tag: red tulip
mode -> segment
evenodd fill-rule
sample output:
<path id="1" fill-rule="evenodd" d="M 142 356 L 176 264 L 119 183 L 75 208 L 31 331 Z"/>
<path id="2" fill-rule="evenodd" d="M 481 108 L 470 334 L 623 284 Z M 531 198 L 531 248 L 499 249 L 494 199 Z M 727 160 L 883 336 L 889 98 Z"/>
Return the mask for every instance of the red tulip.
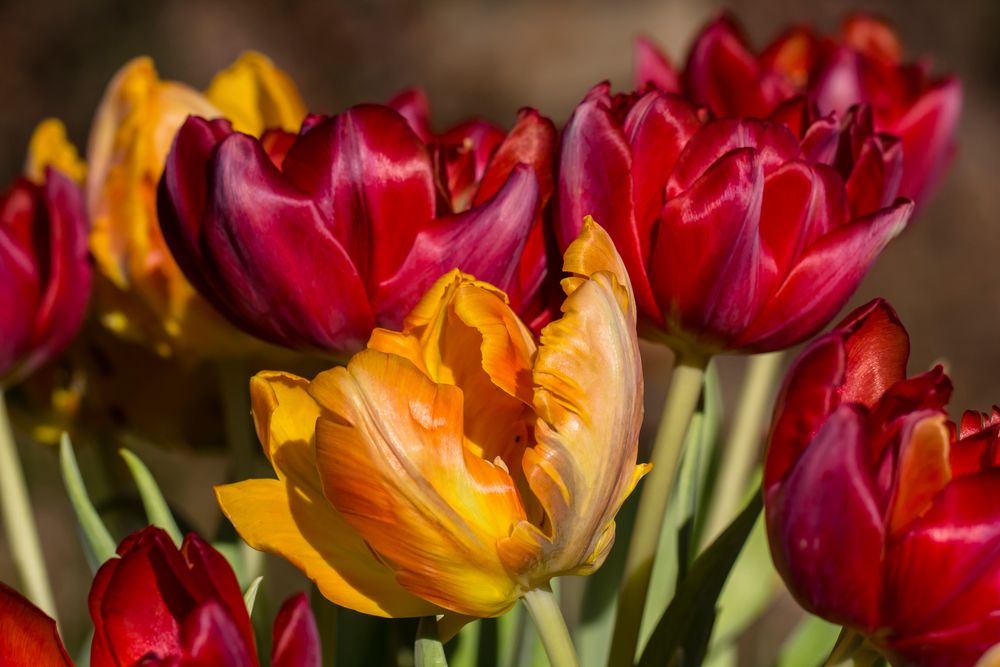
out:
<path id="1" fill-rule="evenodd" d="M 456 267 L 518 296 L 519 261 L 539 209 L 539 184 L 530 165 L 518 164 L 517 154 L 502 164 L 494 158 L 469 209 L 458 211 L 439 192 L 433 156 L 401 115 L 386 106 L 362 105 L 330 118 L 308 117 L 294 141 L 275 133 L 261 141 L 233 131 L 227 122 L 191 118 L 181 127 L 168 158 L 159 195 L 160 221 L 169 246 L 191 282 L 236 324 L 264 339 L 295 348 L 344 353 L 360 350 L 375 326 L 399 327 L 403 316 L 439 276 Z"/>
<path id="2" fill-rule="evenodd" d="M 922 203 L 942 176 L 954 152 L 956 129 L 962 103 L 961 85 L 955 77 L 933 78 L 926 61 L 902 63 L 902 48 L 892 27 L 868 15 L 853 15 L 846 20 L 838 37 L 821 36 L 810 26 L 792 27 L 759 54 L 753 53 L 735 19 L 725 14 L 708 25 L 695 40 L 682 75 L 678 75 L 667 59 L 646 39 L 636 43 L 636 78 L 639 85 L 650 83 L 670 92 L 682 92 L 720 116 L 766 116 L 790 97 L 806 92 L 823 113 L 836 112 L 843 114 L 854 105 L 864 102 L 872 108 L 876 130 L 898 136 L 903 145 L 904 167 L 899 193 Z"/>
<path id="3" fill-rule="evenodd" d="M 234 574 L 224 557 L 194 534 L 188 536 L 179 550 L 161 529 L 150 527 L 128 536 L 118 548 L 119 557 L 108 561 L 99 569 L 90 591 L 89 606 L 95 629 L 91 652 L 91 667 L 209 667 L 256 667 L 258 663 L 252 625 Z M 0 583 L 0 665 L 71 666 L 52 620 L 15 592 Z M 300 593 L 286 601 L 275 620 L 271 664 L 275 667 L 319 667 L 321 660 L 318 631 L 306 597 Z"/>
<path id="4" fill-rule="evenodd" d="M 913 205 L 895 198 L 900 164 L 897 142 L 873 133 L 870 115 L 861 107 L 842 120 L 834 116 L 819 119 L 810 104 L 797 97 L 778 107 L 771 120 L 745 119 L 705 120 L 705 114 L 685 99 L 653 89 L 640 94 L 611 96 L 605 83 L 593 88 L 575 111 L 564 130 L 559 176 L 557 230 L 562 246 L 575 238 L 584 215 L 592 215 L 612 236 L 629 271 L 641 315 L 642 332 L 683 352 L 764 351 L 784 348 L 808 338 L 825 325 L 846 302 L 880 251 L 906 224 Z"/>
<path id="5" fill-rule="evenodd" d="M 44 182 L 39 185 L 21 177 L 0 196 L 0 385 L 17 382 L 54 357 L 67 346 L 80 326 L 89 296 L 91 275 L 87 257 L 87 226 L 80 187 L 61 172 L 50 167 L 45 170 Z"/>
<path id="6" fill-rule="evenodd" d="M 853 312 L 837 329 L 813 342 L 794 363 L 777 403 L 765 465 L 764 486 L 767 527 L 774 562 L 795 598 L 809 611 L 867 635 L 870 642 L 895 663 L 931 667 L 973 665 L 1000 637 L 1000 414 L 966 413 L 958 426 L 949 423 L 944 409 L 952 386 L 940 367 L 907 379 L 908 335 L 888 304 L 877 300 Z"/>

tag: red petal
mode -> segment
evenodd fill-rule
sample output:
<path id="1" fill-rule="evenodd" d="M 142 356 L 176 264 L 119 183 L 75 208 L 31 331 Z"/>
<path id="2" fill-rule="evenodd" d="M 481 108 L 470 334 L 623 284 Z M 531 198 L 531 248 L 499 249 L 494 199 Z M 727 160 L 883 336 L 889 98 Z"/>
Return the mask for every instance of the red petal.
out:
<path id="1" fill-rule="evenodd" d="M 858 55 L 846 48 L 840 46 L 827 54 L 819 68 L 818 72 L 813 75 L 811 85 L 813 97 L 821 114 L 825 115 L 833 112 L 843 117 L 852 106 L 865 100 L 858 63 Z"/>
<path id="2" fill-rule="evenodd" d="M 72 667 L 72 663 L 60 639 L 55 622 L 29 601 L 14 590 L 0 582 L 0 665 L 12 667 L 30 666 L 35 667 Z"/>
<path id="3" fill-rule="evenodd" d="M 40 274 L 32 242 L 32 230 L 40 216 L 41 195 L 39 187 L 24 179 L 19 179 L 0 197 L 0 321 L 2 328 L 0 339 L 0 378 L 4 379 L 20 356 L 27 351 L 34 322 L 34 315 L 41 289 L 39 284 Z"/>
<path id="4" fill-rule="evenodd" d="M 941 179 L 953 155 L 958 122 L 962 105 L 962 85 L 957 79 L 949 79 L 935 85 L 932 89 L 922 95 L 902 118 L 893 123 L 889 131 L 901 138 L 903 147 L 903 175 L 899 190 L 901 196 L 911 197 L 920 203 L 926 200 L 931 190 Z"/>
<path id="5" fill-rule="evenodd" d="M 808 446 L 783 484 L 773 488 L 766 495 L 766 516 L 772 553 L 777 567 L 793 595 L 808 610 L 833 622 L 869 632 L 880 626 L 879 603 L 882 579 L 881 562 L 884 535 L 880 510 L 876 501 L 866 445 L 864 417 L 857 408 L 844 405 L 833 412 Z"/>
<path id="6" fill-rule="evenodd" d="M 827 324 L 847 301 L 880 252 L 907 225 L 913 206 L 911 202 L 900 200 L 896 205 L 837 228 L 821 238 L 806 251 L 777 292 L 768 300 L 759 316 L 736 343 L 743 348 L 759 351 L 782 349 L 806 339 Z"/>
<path id="7" fill-rule="evenodd" d="M 411 88 L 402 91 L 387 102 L 387 106 L 399 113 L 408 123 L 413 131 L 423 142 L 428 143 L 432 140 L 433 136 L 430 126 L 430 117 L 429 100 L 424 90 L 420 88 Z"/>
<path id="8" fill-rule="evenodd" d="M 272 667 L 320 667 L 322 654 L 319 632 L 307 597 L 300 593 L 289 598 L 280 609 L 274 623 L 271 662 Z"/>
<path id="9" fill-rule="evenodd" d="M 635 39 L 633 52 L 634 64 L 634 85 L 636 89 L 643 89 L 648 83 L 664 92 L 679 93 L 680 89 L 679 75 L 665 54 L 646 36 L 640 36 Z"/>
<path id="10" fill-rule="evenodd" d="M 402 263 L 418 231 L 433 219 L 435 211 L 435 191 L 431 159 L 425 147 L 401 115 L 386 107 L 364 104 L 318 123 L 302 135 L 286 156 L 282 170 L 288 181 L 314 200 L 317 208 L 329 222 L 332 235 L 348 253 L 366 285 L 371 288 L 393 274 Z"/>
<path id="11" fill-rule="evenodd" d="M 662 312 L 677 320 L 688 334 L 698 336 L 710 344 L 725 346 L 742 332 L 760 307 L 757 290 L 760 267 L 760 247 L 758 229 L 763 192 L 764 177 L 759 156 L 751 148 L 732 151 L 712 165 L 698 181 L 681 195 L 668 201 L 663 211 L 651 258 L 651 284 Z"/>
<path id="12" fill-rule="evenodd" d="M 256 667 L 257 663 L 256 657 L 247 649 L 253 647 L 245 643 L 233 621 L 224 608 L 217 600 L 208 600 L 185 619 L 181 634 L 185 659 L 180 663 L 185 667 Z"/>

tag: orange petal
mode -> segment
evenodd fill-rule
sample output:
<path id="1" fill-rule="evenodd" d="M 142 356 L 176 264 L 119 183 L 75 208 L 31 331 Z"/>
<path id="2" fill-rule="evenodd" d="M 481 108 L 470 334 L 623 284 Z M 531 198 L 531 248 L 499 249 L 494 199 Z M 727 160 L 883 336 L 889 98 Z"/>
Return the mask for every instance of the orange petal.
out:
<path id="1" fill-rule="evenodd" d="M 416 616 L 439 613 L 440 609 L 410 594 L 396 582 L 392 571 L 377 560 L 363 540 L 325 498 L 316 468 L 314 449 L 315 424 L 321 409 L 307 392 L 308 381 L 290 374 L 264 371 L 251 380 L 251 394 L 254 418 L 258 434 L 280 480 L 249 480 L 216 488 L 216 494 L 223 511 L 243 538 L 255 549 L 275 553 L 290 561 L 316 583 L 323 595 L 335 603 L 365 613 L 384 616 Z"/>
<path id="2" fill-rule="evenodd" d="M 895 537 L 902 533 L 910 523 L 924 514 L 940 491 L 948 484 L 952 477 L 949 460 L 950 438 L 944 415 L 936 414 L 920 420 L 908 433 L 903 433 L 904 440 L 900 449 L 895 482 L 895 488 L 889 516 L 889 533 Z"/>
<path id="3" fill-rule="evenodd" d="M 638 435 L 643 413 L 643 384 L 634 317 L 635 307 L 621 263 L 605 231 L 588 221 L 580 238 L 568 249 L 566 263 L 577 276 L 563 282 L 569 295 L 562 308 L 564 316 L 543 329 L 534 371 L 537 444 L 525 452 L 522 465 L 529 484 L 549 518 L 543 529 L 522 521 L 510 538 L 499 543 L 507 567 L 524 575 L 533 587 L 556 575 L 587 573 L 600 565 L 613 542 L 615 514 L 647 467 L 636 465 Z"/>
<path id="4" fill-rule="evenodd" d="M 316 377 L 309 390 L 324 410 L 317 424 L 316 449 L 319 469 L 328 500 L 396 572 L 398 581 L 414 594 L 459 613 L 477 616 L 499 615 L 515 602 L 520 592 L 500 561 L 495 546 L 525 514 L 512 480 L 501 462 L 493 464 L 472 454 L 463 439 L 463 392 L 455 386 L 436 383 L 405 358 L 369 349 L 356 355 L 345 368 L 335 368 Z"/>

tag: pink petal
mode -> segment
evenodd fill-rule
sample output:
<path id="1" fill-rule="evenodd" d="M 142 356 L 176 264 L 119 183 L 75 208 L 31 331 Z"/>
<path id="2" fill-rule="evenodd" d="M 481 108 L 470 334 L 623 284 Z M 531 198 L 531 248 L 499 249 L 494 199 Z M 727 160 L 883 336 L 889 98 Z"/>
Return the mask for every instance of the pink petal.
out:
<path id="1" fill-rule="evenodd" d="M 670 62 L 668 57 L 646 36 L 640 36 L 635 39 L 633 52 L 634 66 L 634 85 L 636 89 L 640 89 L 649 84 L 664 92 L 679 93 L 680 87 L 679 74 Z"/>

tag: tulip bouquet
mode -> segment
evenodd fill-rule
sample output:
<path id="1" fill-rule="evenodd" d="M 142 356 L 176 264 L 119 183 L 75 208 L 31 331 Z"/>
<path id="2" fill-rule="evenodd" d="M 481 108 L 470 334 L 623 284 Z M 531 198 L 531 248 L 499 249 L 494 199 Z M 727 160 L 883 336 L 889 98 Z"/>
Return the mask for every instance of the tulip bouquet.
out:
<path id="1" fill-rule="evenodd" d="M 861 306 L 824 335 L 877 258 L 929 198 L 952 157 L 962 93 L 958 82 L 906 61 L 892 28 L 869 15 L 855 15 L 834 36 L 795 26 L 755 53 L 732 16 L 719 17 L 698 35 L 681 69 L 645 37 L 636 41 L 634 87 L 621 92 L 598 82 L 563 123 L 524 107 L 508 131 L 478 119 L 436 131 L 424 92 L 414 89 L 328 115 L 310 113 L 291 78 L 260 53 L 246 53 L 201 90 L 161 78 L 146 57 L 127 63 L 108 85 L 82 158 L 57 120 L 43 121 L 31 139 L 24 173 L 0 198 L 0 508 L 17 579 L 0 585 L 0 667 L 51 665 L 222 667 L 350 665 L 736 666 L 738 641 L 785 589 L 804 610 L 802 623 L 774 648 L 777 665 L 1000 666 L 1000 451 L 1000 411 L 949 416 L 950 381 L 942 368 L 908 375 L 909 334 L 883 299 Z M 11 424 L 59 444 L 58 463 L 93 577 L 87 604 L 93 629 L 83 646 L 67 650 L 45 558 Z M 190 531 L 129 445 L 202 446 L 183 434 L 190 402 L 227 432 L 229 469 L 213 490 L 224 522 L 212 540 Z M 644 358 L 661 348 L 673 359 L 666 402 L 644 438 Z M 750 355 L 739 401 L 725 417 L 713 358 L 723 354 Z M 267 558 L 290 562 L 310 588 L 271 610 Z M 80 449 L 120 447 L 124 463 L 104 456 L 105 480 L 84 479 L 70 435 Z M 134 482 L 143 508 L 138 523 L 115 520 L 106 501 Z M 806 342 L 782 381 L 785 351 Z"/>

